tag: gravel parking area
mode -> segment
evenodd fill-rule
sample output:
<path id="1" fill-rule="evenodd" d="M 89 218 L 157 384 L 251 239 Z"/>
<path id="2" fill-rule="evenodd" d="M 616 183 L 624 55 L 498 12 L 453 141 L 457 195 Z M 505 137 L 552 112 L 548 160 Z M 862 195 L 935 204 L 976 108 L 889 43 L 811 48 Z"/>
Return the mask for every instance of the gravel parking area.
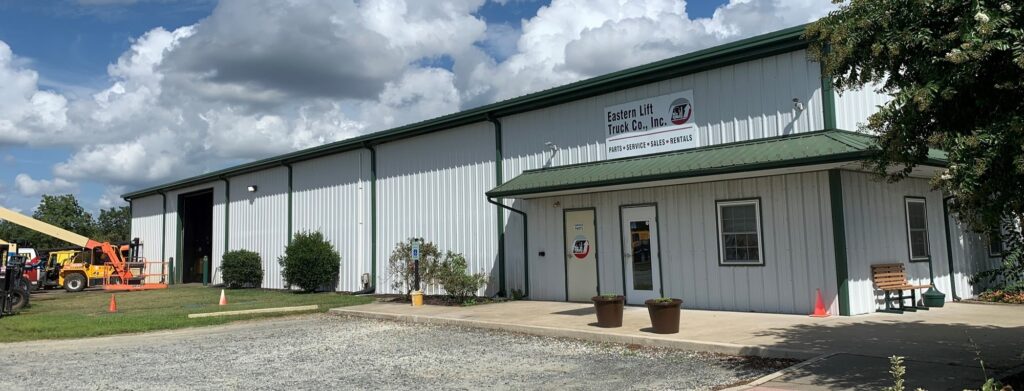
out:
<path id="1" fill-rule="evenodd" d="M 679 351 L 641 348 L 469 329 L 368 320 L 324 315 L 311 315 L 291 318 L 237 323 L 224 326 L 78 340 L 30 342 L 0 345 L 0 350 L 9 360 L 0 369 L 2 389 L 30 389 L 43 385 L 48 389 L 377 389 L 388 390 L 443 389 L 713 389 L 768 374 L 789 363 Z"/>

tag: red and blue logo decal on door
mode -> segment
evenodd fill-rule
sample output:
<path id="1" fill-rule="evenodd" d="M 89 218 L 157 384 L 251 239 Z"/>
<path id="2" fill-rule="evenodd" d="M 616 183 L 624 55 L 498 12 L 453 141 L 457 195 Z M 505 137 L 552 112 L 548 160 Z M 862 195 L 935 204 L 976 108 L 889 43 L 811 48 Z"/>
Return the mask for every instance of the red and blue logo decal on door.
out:
<path id="1" fill-rule="evenodd" d="M 589 242 L 584 236 L 580 235 L 575 238 L 573 242 L 572 249 L 572 255 L 578 259 L 585 259 L 589 254 L 591 250 L 591 247 Z"/>

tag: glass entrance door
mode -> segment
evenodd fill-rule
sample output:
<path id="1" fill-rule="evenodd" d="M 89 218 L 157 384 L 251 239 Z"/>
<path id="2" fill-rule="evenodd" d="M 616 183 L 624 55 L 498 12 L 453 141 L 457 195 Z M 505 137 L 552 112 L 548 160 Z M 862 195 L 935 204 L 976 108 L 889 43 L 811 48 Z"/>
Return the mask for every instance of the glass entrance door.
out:
<path id="1" fill-rule="evenodd" d="M 646 299 L 661 297 L 661 285 L 656 210 L 655 206 L 628 206 L 621 209 L 622 219 L 622 238 L 623 260 L 625 272 L 627 303 L 632 304 L 642 304 Z"/>

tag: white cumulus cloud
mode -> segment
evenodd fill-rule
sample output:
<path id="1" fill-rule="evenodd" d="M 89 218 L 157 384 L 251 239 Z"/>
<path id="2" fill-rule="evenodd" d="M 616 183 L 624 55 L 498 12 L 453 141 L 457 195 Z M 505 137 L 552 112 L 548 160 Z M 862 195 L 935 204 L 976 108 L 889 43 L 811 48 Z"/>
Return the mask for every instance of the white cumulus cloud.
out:
<path id="1" fill-rule="evenodd" d="M 520 24 L 487 24 L 477 13 L 485 0 L 420 1 L 408 0 L 294 0 L 288 1 L 221 0 L 210 16 L 192 25 L 172 30 L 157 27 L 133 40 L 129 49 L 107 66 L 108 85 L 92 94 L 63 95 L 40 87 L 40 76 L 0 40 L 0 136 L 0 144 L 71 146 L 71 156 L 53 167 L 54 179 L 39 180 L 20 174 L 15 183 L 20 194 L 37 194 L 44 188 L 73 188 L 78 181 L 98 181 L 112 189 L 129 189 L 216 169 L 231 164 L 314 146 L 433 117 L 814 20 L 836 7 L 826 0 L 732 0 L 708 18 L 691 18 L 686 12 L 686 2 L 675 0 L 554 0 Z M 109 193 L 97 205 L 114 205 Z"/>
<path id="2" fill-rule="evenodd" d="M 39 179 L 33 179 L 29 174 L 18 174 L 15 178 L 15 186 L 18 192 L 24 196 L 37 196 L 43 194 L 58 194 L 70 192 L 77 189 L 77 184 L 61 178 L 56 178 L 51 180 Z"/>

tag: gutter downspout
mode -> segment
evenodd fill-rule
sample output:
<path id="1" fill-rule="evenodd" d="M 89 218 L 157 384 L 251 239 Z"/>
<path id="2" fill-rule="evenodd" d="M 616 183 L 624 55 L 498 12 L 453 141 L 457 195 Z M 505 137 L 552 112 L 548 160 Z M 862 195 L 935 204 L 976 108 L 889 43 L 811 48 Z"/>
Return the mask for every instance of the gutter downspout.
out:
<path id="1" fill-rule="evenodd" d="M 370 151 L 370 219 L 371 241 L 370 249 L 371 277 L 370 282 L 371 286 L 359 292 L 372 293 L 376 290 L 377 283 L 377 215 L 376 200 L 377 164 L 376 150 L 374 146 L 364 142 L 363 147 Z"/>
<path id="2" fill-rule="evenodd" d="M 954 265 L 949 222 L 950 217 L 949 208 L 949 202 L 954 197 L 948 196 L 943 198 L 943 208 L 944 226 L 946 242 L 946 248 L 950 283 L 951 295 L 954 301 L 961 301 L 961 298 L 956 294 L 955 280 Z"/>
<path id="3" fill-rule="evenodd" d="M 524 268 L 524 285 L 523 298 L 529 298 L 529 286 L 530 282 L 529 269 L 529 258 L 527 214 L 520 210 L 507 206 L 502 203 L 496 201 L 490 197 L 486 197 L 488 202 L 499 207 L 520 215 L 523 220 L 523 254 L 524 258 L 523 262 Z"/>
<path id="4" fill-rule="evenodd" d="M 504 221 L 504 211 L 500 207 L 496 209 L 497 215 L 497 233 L 499 280 L 499 288 L 497 296 L 508 297 L 506 286 L 506 258 Z M 498 118 L 488 115 L 487 120 L 493 124 L 495 135 L 495 187 L 500 186 L 503 182 L 503 158 L 502 135 L 502 124 Z M 503 204 L 503 198 L 498 198 L 496 202 Z"/>

